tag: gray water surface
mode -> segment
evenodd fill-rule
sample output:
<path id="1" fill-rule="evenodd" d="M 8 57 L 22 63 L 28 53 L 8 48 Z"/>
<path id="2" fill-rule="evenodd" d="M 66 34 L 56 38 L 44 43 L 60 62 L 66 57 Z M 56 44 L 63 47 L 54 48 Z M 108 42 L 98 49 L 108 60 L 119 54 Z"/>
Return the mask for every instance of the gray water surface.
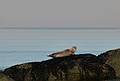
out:
<path id="1" fill-rule="evenodd" d="M 11 66 L 17 64 L 28 62 L 37 61 L 41 61 L 49 59 L 51 59 L 46 56 L 51 53 L 69 48 L 73 46 L 77 46 L 78 48 L 76 53 L 78 54 L 81 53 L 92 53 L 96 55 L 111 49 L 120 48 L 120 29 L 0 29 L 0 67 L 2 68 Z"/>

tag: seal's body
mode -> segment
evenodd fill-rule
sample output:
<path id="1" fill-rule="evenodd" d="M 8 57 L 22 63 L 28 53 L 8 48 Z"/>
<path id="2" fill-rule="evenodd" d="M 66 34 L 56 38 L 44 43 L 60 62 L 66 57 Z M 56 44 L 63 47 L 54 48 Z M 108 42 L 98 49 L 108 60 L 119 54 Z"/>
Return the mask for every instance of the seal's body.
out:
<path id="1" fill-rule="evenodd" d="M 66 50 L 54 53 L 53 53 L 47 56 L 55 58 L 68 56 L 73 55 L 74 55 L 75 52 L 77 48 L 75 46 L 69 49 L 66 49 Z"/>

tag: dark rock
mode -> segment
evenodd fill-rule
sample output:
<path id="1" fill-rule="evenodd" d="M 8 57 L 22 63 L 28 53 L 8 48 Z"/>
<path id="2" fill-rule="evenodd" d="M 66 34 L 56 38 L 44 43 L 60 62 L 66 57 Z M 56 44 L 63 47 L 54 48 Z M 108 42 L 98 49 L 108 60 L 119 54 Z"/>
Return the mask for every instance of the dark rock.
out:
<path id="1" fill-rule="evenodd" d="M 116 49 L 108 51 L 99 55 L 98 58 L 102 60 L 100 61 L 105 64 L 107 64 L 114 68 L 114 69 L 116 73 L 116 75 L 119 79 L 120 77 L 120 48 L 118 49 Z"/>
<path id="2" fill-rule="evenodd" d="M 102 75 L 101 75 L 104 80 L 109 80 L 116 79 L 116 75 L 115 71 L 111 66 L 107 64 L 103 64 L 101 67 L 102 69 L 102 73 L 103 71 Z"/>
<path id="3" fill-rule="evenodd" d="M 83 62 L 90 63 L 97 63 L 95 62 L 99 63 L 100 61 L 95 55 L 91 54 L 79 54 L 81 55 L 76 55 L 72 57 L 71 56 L 72 60 L 74 60 L 80 63 L 82 62 L 83 64 Z"/>
<path id="4" fill-rule="evenodd" d="M 0 71 L 0 81 L 14 81 L 14 80 L 7 76 L 3 73 Z"/>
<path id="5" fill-rule="evenodd" d="M 77 55 L 65 57 L 52 59 L 46 61 L 38 62 L 34 62 L 22 64 L 13 66 L 9 68 L 5 69 L 4 73 L 15 80 L 16 81 L 93 81 L 102 80 L 106 79 L 111 78 L 111 79 L 115 77 L 115 73 L 113 68 L 106 64 L 101 64 L 100 62 L 95 55 L 89 54 L 79 54 L 81 55 Z"/>

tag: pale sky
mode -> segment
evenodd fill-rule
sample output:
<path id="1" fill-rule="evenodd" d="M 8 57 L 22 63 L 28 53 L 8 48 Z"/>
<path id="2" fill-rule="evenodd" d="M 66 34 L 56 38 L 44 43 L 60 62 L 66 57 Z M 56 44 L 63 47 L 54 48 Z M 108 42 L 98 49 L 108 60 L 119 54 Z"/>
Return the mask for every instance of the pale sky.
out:
<path id="1" fill-rule="evenodd" d="M 109 27 L 120 27 L 120 0 L 0 0 L 0 27 Z"/>

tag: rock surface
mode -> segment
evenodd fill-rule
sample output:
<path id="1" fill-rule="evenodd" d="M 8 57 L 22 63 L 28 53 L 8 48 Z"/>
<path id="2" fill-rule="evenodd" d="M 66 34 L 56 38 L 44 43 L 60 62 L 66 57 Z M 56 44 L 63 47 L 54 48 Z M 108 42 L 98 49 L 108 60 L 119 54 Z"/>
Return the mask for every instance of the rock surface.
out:
<path id="1" fill-rule="evenodd" d="M 4 74 L 5 73 L 0 72 L 0 81 L 15 81 Z"/>
<path id="2" fill-rule="evenodd" d="M 114 69 L 116 73 L 116 75 L 119 79 L 120 77 L 120 48 L 118 49 L 110 50 L 106 52 L 99 55 L 98 57 L 101 61 L 102 63 L 107 64 L 114 68 Z"/>
<path id="3" fill-rule="evenodd" d="M 4 73 L 16 81 L 94 81 L 108 79 L 112 79 L 116 77 L 115 72 L 113 68 L 107 64 L 103 63 L 102 64 L 100 59 L 94 55 L 90 54 L 79 54 L 81 55 L 76 55 L 65 57 L 52 59 L 40 62 L 34 62 L 22 64 L 13 66 L 9 68 L 5 69 Z"/>

